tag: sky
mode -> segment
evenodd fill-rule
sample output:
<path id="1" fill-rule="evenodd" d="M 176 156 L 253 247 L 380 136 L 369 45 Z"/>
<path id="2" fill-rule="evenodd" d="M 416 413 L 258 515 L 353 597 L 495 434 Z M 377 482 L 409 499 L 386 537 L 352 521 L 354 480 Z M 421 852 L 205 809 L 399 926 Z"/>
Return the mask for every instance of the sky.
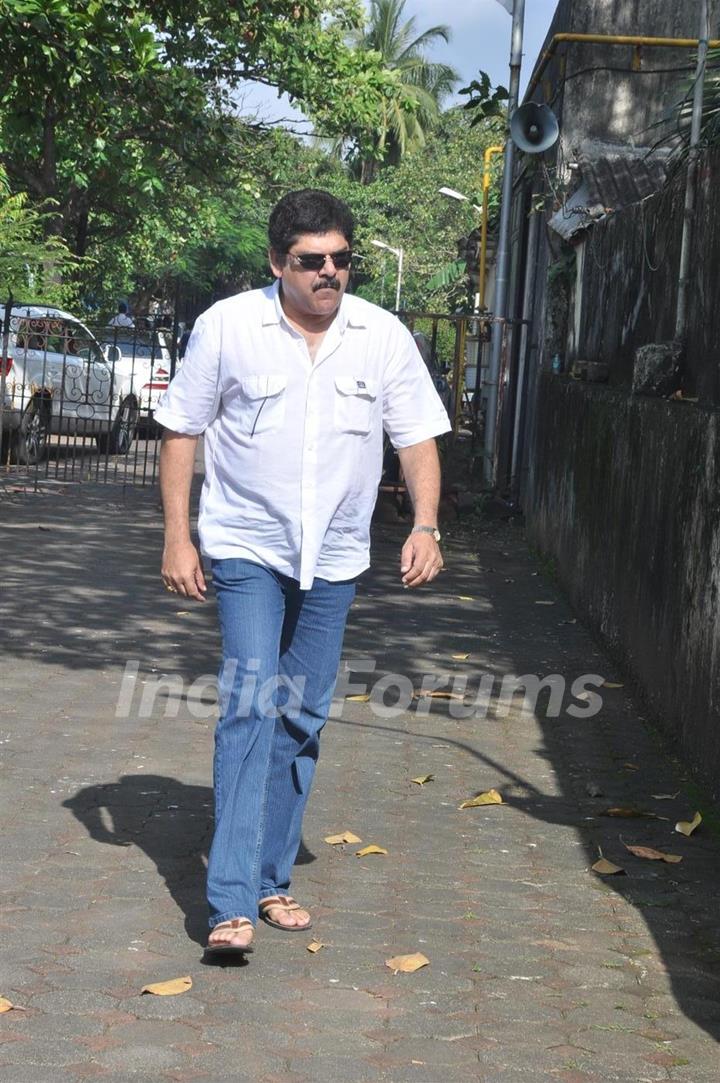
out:
<path id="1" fill-rule="evenodd" d="M 440 43 L 428 54 L 431 59 L 447 63 L 456 68 L 462 77 L 459 86 L 465 86 L 483 70 L 488 72 L 494 85 L 501 84 L 507 87 L 509 75 L 511 17 L 498 0 L 461 0 L 452 4 L 445 0 L 406 0 L 405 17 L 415 16 L 418 33 L 440 23 L 449 26 L 452 35 L 449 44 Z M 557 4 L 557 0 L 525 0 L 525 23 L 521 93 L 527 83 L 544 40 Z M 278 100 L 275 92 L 266 87 L 248 86 L 242 97 L 242 113 L 257 111 L 262 118 L 268 120 L 297 117 L 285 99 Z"/>

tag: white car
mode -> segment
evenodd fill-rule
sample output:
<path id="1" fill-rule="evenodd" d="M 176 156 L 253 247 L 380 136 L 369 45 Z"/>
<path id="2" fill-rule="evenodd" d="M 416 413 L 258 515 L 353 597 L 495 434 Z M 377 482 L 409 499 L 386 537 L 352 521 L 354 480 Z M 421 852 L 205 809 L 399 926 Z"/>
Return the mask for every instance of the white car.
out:
<path id="1" fill-rule="evenodd" d="M 103 348 L 84 324 L 72 315 L 59 309 L 33 305 L 12 306 L 7 321 L 5 308 L 0 305 L 0 324 L 3 334 L 0 344 L 0 439 L 10 438 L 13 456 L 17 462 L 33 466 L 46 456 L 48 438 L 52 433 L 94 437 L 102 451 L 112 454 L 127 454 L 135 438 L 139 413 L 139 395 L 130 379 L 113 368 L 122 355 L 114 345 Z"/>
<path id="2" fill-rule="evenodd" d="M 123 387 L 134 390 L 139 409 L 138 424 L 144 428 L 151 428 L 154 410 L 160 397 L 167 389 L 172 369 L 171 332 L 162 330 L 148 331 L 124 327 L 106 329 L 102 337 L 103 351 L 116 347 L 120 355 L 114 363 L 115 380 L 122 382 Z"/>

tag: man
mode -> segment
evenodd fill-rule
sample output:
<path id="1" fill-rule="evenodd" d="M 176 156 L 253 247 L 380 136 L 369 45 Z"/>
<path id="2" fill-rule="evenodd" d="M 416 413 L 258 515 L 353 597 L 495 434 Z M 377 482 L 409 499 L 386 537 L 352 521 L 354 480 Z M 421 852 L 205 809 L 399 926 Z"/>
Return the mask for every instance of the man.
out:
<path id="1" fill-rule="evenodd" d="M 117 327 L 134 328 L 134 322 L 128 313 L 128 305 L 124 302 L 120 302 L 118 305 L 118 313 L 108 321 L 108 327 Z"/>
<path id="2" fill-rule="evenodd" d="M 199 518 L 200 546 L 211 562 L 223 644 L 214 763 L 215 831 L 208 864 L 209 953 L 249 953 L 257 915 L 276 928 L 295 932 L 310 929 L 311 915 L 288 895 L 292 866 L 300 844 L 302 820 L 336 680 L 346 616 L 355 592 L 355 580 L 369 565 L 369 526 L 381 470 L 383 426 L 397 447 L 414 507 L 416 525 L 401 550 L 402 584 L 414 588 L 433 579 L 442 566 L 436 517 L 441 477 L 434 437 L 449 430 L 448 419 L 408 330 L 391 314 L 346 293 L 350 272 L 354 223 L 348 207 L 327 192 L 309 189 L 288 194 L 275 206 L 269 221 L 270 258 L 275 284 L 219 302 L 196 321 L 183 364 L 154 416 L 166 429 L 161 454 L 161 488 L 166 521 L 162 574 L 167 589 L 202 602 L 207 589 L 200 559 L 190 539 L 189 496 L 198 434 L 205 432 L 205 474 Z"/>

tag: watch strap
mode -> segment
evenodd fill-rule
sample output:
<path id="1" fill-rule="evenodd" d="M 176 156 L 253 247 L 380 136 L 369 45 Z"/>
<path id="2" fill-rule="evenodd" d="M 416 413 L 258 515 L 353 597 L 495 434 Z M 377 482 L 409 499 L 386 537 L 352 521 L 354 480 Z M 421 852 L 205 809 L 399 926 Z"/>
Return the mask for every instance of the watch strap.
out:
<path id="1" fill-rule="evenodd" d="M 440 542 L 441 538 L 441 535 L 437 527 L 426 525 L 417 525 L 412 528 L 411 533 L 425 533 L 430 534 L 435 538 L 436 542 Z"/>

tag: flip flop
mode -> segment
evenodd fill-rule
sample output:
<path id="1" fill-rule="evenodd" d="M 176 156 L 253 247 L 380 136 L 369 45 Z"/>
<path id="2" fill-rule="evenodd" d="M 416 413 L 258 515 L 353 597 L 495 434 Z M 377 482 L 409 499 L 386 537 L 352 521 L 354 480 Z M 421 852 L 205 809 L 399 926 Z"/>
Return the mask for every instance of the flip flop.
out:
<path id="1" fill-rule="evenodd" d="M 235 945 L 227 941 L 226 942 L 208 943 L 205 949 L 206 954 L 219 955 L 245 955 L 253 952 L 254 948 L 252 942 L 244 946 Z M 252 922 L 245 918 L 236 918 L 228 921 L 222 922 L 215 926 L 211 932 L 222 929 L 231 929 L 239 931 L 248 927 L 254 929 Z"/>
<path id="2" fill-rule="evenodd" d="M 268 925 L 286 932 L 304 932 L 312 928 L 312 920 L 302 925 L 286 925 L 271 919 L 268 915 L 269 909 L 278 908 L 287 912 L 303 909 L 292 897 L 284 895 L 276 895 L 261 899 L 259 906 L 259 917 Z"/>

